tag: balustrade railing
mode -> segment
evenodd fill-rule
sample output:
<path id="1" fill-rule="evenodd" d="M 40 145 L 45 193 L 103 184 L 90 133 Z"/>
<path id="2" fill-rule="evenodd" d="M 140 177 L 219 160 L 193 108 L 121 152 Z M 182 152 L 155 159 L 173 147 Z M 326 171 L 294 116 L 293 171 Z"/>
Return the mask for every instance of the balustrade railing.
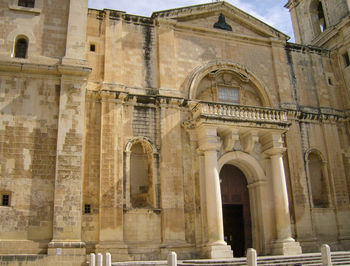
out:
<path id="1" fill-rule="evenodd" d="M 266 122 L 273 123 L 284 123 L 288 122 L 287 116 L 287 112 L 276 109 L 257 107 L 245 106 L 214 103 L 200 102 L 194 107 L 192 111 L 194 118 L 201 116 L 205 116 L 212 117 L 230 119 L 234 120 L 247 121 Z"/>

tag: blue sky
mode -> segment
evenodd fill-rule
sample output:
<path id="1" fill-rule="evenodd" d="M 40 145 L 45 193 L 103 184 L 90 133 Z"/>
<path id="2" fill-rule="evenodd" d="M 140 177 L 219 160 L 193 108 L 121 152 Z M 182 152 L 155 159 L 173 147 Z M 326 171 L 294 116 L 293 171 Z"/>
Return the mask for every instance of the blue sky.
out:
<path id="1" fill-rule="evenodd" d="M 254 16 L 275 28 L 290 36 L 292 38 L 290 41 L 294 41 L 291 21 L 288 9 L 284 8 L 284 5 L 288 0 L 227 0 L 225 1 L 237 7 Z M 89 7 L 100 9 L 106 8 L 125 11 L 130 14 L 146 16 L 151 16 L 152 12 L 186 6 L 213 2 L 209 0 L 134 0 L 89 0 Z"/>

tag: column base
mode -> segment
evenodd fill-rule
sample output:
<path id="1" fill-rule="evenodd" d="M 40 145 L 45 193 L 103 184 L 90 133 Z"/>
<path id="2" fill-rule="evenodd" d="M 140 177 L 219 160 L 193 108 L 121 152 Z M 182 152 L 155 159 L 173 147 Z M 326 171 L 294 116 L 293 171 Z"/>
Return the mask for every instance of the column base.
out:
<path id="1" fill-rule="evenodd" d="M 285 241 L 276 241 L 272 246 L 272 255 L 297 255 L 302 254 L 302 250 L 300 245 L 299 242 L 291 241 L 287 241 L 289 240 Z"/>
<path id="2" fill-rule="evenodd" d="M 202 248 L 202 252 L 204 257 L 210 259 L 229 259 L 233 258 L 233 251 L 231 250 L 231 246 L 227 245 L 215 245 L 211 246 L 206 246 Z"/>
<path id="3" fill-rule="evenodd" d="M 105 254 L 103 253 L 109 252 L 110 253 L 112 257 L 112 261 L 114 260 L 123 261 L 123 260 L 127 261 L 131 259 L 128 253 L 128 247 L 124 242 L 114 241 L 101 241 L 96 245 L 95 252 L 98 253 Z"/>

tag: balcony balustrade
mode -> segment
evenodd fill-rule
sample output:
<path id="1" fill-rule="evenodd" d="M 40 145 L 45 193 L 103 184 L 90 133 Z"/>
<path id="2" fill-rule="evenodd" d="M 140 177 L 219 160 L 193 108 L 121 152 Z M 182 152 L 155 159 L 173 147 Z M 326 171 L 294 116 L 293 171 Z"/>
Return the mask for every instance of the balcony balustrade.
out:
<path id="1" fill-rule="evenodd" d="M 248 122 L 266 123 L 279 124 L 288 124 L 287 112 L 277 109 L 268 108 L 236 105 L 220 103 L 198 102 L 192 110 L 193 119 L 197 119 L 199 117 L 237 121 Z"/>

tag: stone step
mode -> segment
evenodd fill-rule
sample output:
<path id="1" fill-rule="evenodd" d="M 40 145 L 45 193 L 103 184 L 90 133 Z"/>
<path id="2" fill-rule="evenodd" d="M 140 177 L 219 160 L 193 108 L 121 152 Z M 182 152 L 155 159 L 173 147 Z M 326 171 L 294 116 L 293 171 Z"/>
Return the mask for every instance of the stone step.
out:
<path id="1" fill-rule="evenodd" d="M 308 254 L 303 254 L 295 256 L 264 256 L 258 257 L 257 261 L 259 266 L 298 266 L 296 265 L 304 266 L 308 266 L 322 265 L 321 253 L 310 253 Z M 177 266 L 242 266 L 246 266 L 246 258 L 233 258 L 235 259 L 215 260 L 191 260 L 179 261 Z M 350 252 L 332 252 L 332 264 L 335 265 L 350 266 Z M 129 266 L 133 265 L 142 266 L 166 266 L 168 262 L 164 261 L 135 261 L 133 262 L 121 262 L 111 264 L 117 266 Z"/>

